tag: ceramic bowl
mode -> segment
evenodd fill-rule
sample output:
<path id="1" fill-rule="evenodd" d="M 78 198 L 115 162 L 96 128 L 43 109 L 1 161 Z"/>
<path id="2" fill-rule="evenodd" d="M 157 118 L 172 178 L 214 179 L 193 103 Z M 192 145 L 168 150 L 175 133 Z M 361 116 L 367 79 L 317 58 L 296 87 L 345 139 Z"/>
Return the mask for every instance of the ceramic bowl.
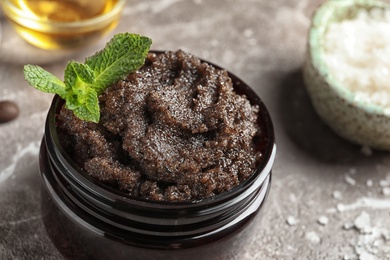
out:
<path id="1" fill-rule="evenodd" d="M 328 68 L 324 61 L 324 54 L 323 39 L 329 24 L 333 22 L 353 17 L 359 9 L 365 9 L 369 10 L 375 7 L 382 9 L 389 9 L 390 5 L 382 2 L 370 0 L 345 0 L 341 1 L 331 0 L 322 5 L 315 11 L 309 31 L 308 40 L 307 53 L 303 70 L 303 74 L 305 85 L 315 110 L 322 119 L 326 123 L 338 134 L 342 137 L 352 142 L 360 145 L 382 150 L 386 150 L 390 151 L 390 116 L 385 114 L 384 108 L 377 105 L 360 101 L 355 99 L 355 94 L 346 88 L 330 73 Z"/>

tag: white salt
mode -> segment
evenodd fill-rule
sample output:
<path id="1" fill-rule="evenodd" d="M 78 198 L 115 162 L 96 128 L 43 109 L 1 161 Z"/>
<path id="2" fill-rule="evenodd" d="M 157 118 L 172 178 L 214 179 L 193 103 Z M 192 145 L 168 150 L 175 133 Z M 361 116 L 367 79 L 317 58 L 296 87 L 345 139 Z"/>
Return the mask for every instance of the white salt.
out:
<path id="1" fill-rule="evenodd" d="M 337 200 L 342 200 L 343 198 L 343 196 L 341 192 L 339 191 L 335 191 L 332 193 L 332 197 Z"/>
<path id="2" fill-rule="evenodd" d="M 295 226 L 298 222 L 298 220 L 293 216 L 289 216 L 288 215 L 287 220 L 288 225 L 293 226 Z"/>
<path id="3" fill-rule="evenodd" d="M 390 186 L 390 180 L 386 180 L 388 179 L 384 180 L 380 180 L 379 183 L 380 188 L 381 187 L 385 187 Z"/>
<path id="4" fill-rule="evenodd" d="M 379 9 L 374 9 L 370 12 L 362 9 L 354 18 L 332 23 L 328 26 L 327 31 L 324 36 L 324 60 L 331 74 L 342 85 L 353 94 L 356 102 L 375 104 L 390 112 L 390 30 L 388 29 L 390 25 L 390 10 L 383 11 Z M 372 152 L 367 150 L 361 152 L 369 154 Z"/>
<path id="5" fill-rule="evenodd" d="M 343 260 L 349 260 L 356 259 L 355 256 L 356 255 L 344 255 Z"/>
<path id="6" fill-rule="evenodd" d="M 336 205 L 336 208 L 338 212 L 343 212 L 345 210 L 345 206 L 342 204 L 340 203 Z"/>
<path id="7" fill-rule="evenodd" d="M 290 201 L 294 203 L 297 202 L 297 198 L 295 194 L 291 193 L 289 196 Z"/>
<path id="8" fill-rule="evenodd" d="M 356 226 L 352 223 L 348 222 L 349 223 L 345 223 L 343 226 L 344 231 L 345 230 L 349 230 L 355 227 Z"/>
<path id="9" fill-rule="evenodd" d="M 382 190 L 382 194 L 386 196 L 390 196 L 390 187 L 383 187 Z"/>
<path id="10" fill-rule="evenodd" d="M 329 223 L 329 219 L 325 216 L 321 216 L 318 220 L 318 223 L 325 226 L 326 225 Z"/>
<path id="11" fill-rule="evenodd" d="M 368 252 L 362 251 L 364 252 L 359 253 L 359 259 L 362 260 L 377 260 L 377 258 L 375 256 Z"/>
<path id="12" fill-rule="evenodd" d="M 361 232 L 359 233 L 370 233 L 372 229 L 371 227 L 370 218 L 369 214 L 367 212 L 363 211 L 355 220 L 354 223 L 355 227 Z"/>
<path id="13" fill-rule="evenodd" d="M 310 232 L 306 232 L 305 236 L 305 240 L 306 239 L 314 244 L 319 244 L 321 241 L 321 239 L 316 232 L 312 231 L 308 231 Z"/>
<path id="14" fill-rule="evenodd" d="M 357 183 L 356 182 L 353 178 L 348 175 L 346 175 L 345 178 L 344 178 L 347 183 L 353 186 Z"/>

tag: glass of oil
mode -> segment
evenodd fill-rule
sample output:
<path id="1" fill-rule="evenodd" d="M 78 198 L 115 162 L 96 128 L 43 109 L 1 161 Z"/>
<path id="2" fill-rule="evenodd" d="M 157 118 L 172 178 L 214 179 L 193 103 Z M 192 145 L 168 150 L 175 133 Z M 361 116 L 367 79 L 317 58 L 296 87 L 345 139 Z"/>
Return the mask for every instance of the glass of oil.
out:
<path id="1" fill-rule="evenodd" d="M 2 7 L 4 13 L 19 35 L 28 42 L 40 48 L 48 50 L 53 49 L 69 49 L 76 48 L 88 45 L 98 40 L 118 24 L 124 6 L 127 0 L 0 0 Z"/>

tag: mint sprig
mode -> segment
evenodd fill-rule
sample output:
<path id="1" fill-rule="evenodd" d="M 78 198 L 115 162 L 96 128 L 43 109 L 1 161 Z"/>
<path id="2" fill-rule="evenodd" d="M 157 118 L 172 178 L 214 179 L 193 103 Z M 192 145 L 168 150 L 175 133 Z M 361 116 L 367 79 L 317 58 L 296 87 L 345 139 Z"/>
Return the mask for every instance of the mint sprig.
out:
<path id="1" fill-rule="evenodd" d="M 58 95 L 66 101 L 66 108 L 73 111 L 76 116 L 83 120 L 97 123 L 100 119 L 100 111 L 98 97 L 104 90 L 124 77 L 140 68 L 144 63 L 152 42 L 149 38 L 135 34 L 125 33 L 115 35 L 107 44 L 104 49 L 98 52 L 93 56 L 86 58 L 84 64 L 73 61 L 69 62 L 65 70 L 63 82 L 55 76 L 37 65 L 24 65 L 24 76 L 30 85 L 41 91 Z"/>

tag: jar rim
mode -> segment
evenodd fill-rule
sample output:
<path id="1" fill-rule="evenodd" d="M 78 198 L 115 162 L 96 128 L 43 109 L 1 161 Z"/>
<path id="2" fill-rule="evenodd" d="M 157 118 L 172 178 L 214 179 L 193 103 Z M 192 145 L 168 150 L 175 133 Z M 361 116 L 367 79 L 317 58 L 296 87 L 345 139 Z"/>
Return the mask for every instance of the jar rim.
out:
<path id="1" fill-rule="evenodd" d="M 125 205 L 131 202 L 133 206 L 164 209 L 178 209 L 189 210 L 192 208 L 204 207 L 210 205 L 214 205 L 226 202 L 236 197 L 251 187 L 256 182 L 262 183 L 270 173 L 275 158 L 276 150 L 275 138 L 273 124 L 268 110 L 263 102 L 257 94 L 245 83 L 231 72 L 227 71 L 228 75 L 232 80 L 234 89 L 237 94 L 246 96 L 252 105 L 259 105 L 259 111 L 258 120 L 260 124 L 264 128 L 266 141 L 264 148 L 263 155 L 261 160 L 252 174 L 249 178 L 230 190 L 209 198 L 207 198 L 197 201 L 173 202 L 163 201 L 156 201 L 135 197 L 110 187 L 89 176 L 72 160 L 61 145 L 56 129 L 56 115 L 64 102 L 59 96 L 55 96 L 50 107 L 46 122 L 45 131 L 45 138 L 49 155 L 52 160 L 60 160 L 64 167 L 63 169 L 67 176 L 84 189 L 88 190 L 92 194 L 100 198 L 117 203 Z M 200 60 L 209 64 L 218 69 L 222 69 L 221 67 L 205 60 Z M 161 53 L 164 51 L 150 51 L 156 53 Z M 57 157 L 53 156 L 53 152 Z"/>

